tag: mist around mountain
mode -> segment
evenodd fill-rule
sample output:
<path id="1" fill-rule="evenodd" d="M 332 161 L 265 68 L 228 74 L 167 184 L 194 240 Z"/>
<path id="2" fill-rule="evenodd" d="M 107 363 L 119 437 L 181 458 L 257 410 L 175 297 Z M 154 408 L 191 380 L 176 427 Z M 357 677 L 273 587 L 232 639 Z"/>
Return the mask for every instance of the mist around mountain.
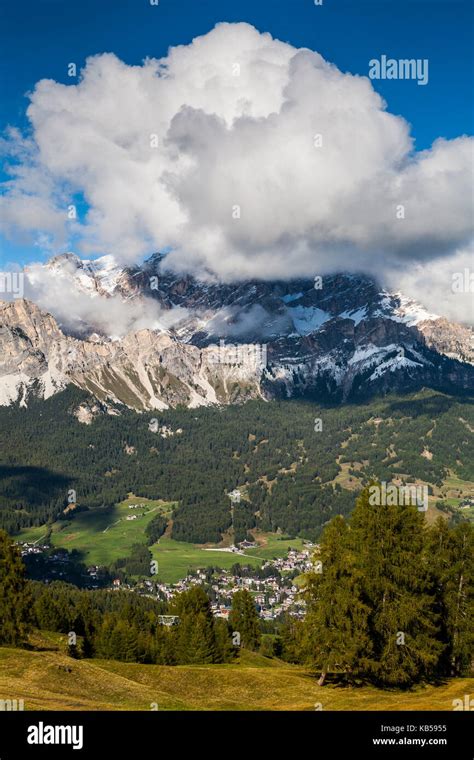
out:
<path id="1" fill-rule="evenodd" d="M 26 272 L 25 298 L 0 303 L 0 404 L 27 403 L 31 395 L 46 399 L 71 383 L 90 392 L 97 400 L 111 406 L 117 404 L 138 410 L 237 403 L 252 399 L 312 397 L 340 402 L 384 393 L 430 387 L 462 394 L 474 388 L 474 356 L 473 329 L 431 313 L 401 293 L 390 293 L 369 276 L 342 273 L 308 279 L 223 283 L 210 275 L 206 280 L 168 270 L 164 254 L 156 254 L 139 266 L 122 268 L 109 256 L 87 262 L 70 253 L 52 258 L 46 265 L 35 265 Z M 55 303 L 50 313 L 41 306 L 46 288 L 48 304 Z M 33 292 L 38 303 L 27 298 Z"/>

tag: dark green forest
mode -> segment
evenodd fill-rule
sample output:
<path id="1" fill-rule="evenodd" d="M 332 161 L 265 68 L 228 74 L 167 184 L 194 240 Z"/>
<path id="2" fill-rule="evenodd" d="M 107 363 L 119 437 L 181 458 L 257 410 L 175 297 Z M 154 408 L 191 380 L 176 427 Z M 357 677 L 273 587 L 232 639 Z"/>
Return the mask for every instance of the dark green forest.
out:
<path id="1" fill-rule="evenodd" d="M 244 405 L 221 408 L 179 409 L 138 414 L 120 406 L 118 415 L 99 414 L 89 426 L 78 422 L 72 411 L 88 397 L 72 387 L 46 401 L 32 402 L 28 409 L 15 406 L 0 408 L 0 525 L 13 535 L 22 528 L 72 516 L 63 514 L 71 488 L 76 492 L 78 511 L 116 505 L 131 492 L 139 496 L 178 502 L 173 518 L 173 539 L 199 543 L 218 542 L 231 523 L 228 492 L 239 486 L 243 498 L 234 508 L 235 539 L 242 540 L 253 527 L 318 540 L 324 525 L 336 514 L 348 515 L 353 506 L 354 493 L 333 481 L 340 471 L 339 459 L 357 479 L 356 492 L 373 478 L 390 481 L 396 473 L 439 486 L 450 469 L 462 479 L 474 481 L 474 406 L 471 399 L 458 399 L 427 390 L 408 397 L 388 397 L 365 404 L 325 407 L 306 401 L 253 401 Z M 148 429 L 151 419 L 181 432 L 166 438 Z M 151 529 L 151 538 L 160 536 L 166 526 L 158 520 Z M 315 420 L 321 419 L 322 430 L 316 431 Z M 426 447 L 433 458 L 421 456 Z"/>

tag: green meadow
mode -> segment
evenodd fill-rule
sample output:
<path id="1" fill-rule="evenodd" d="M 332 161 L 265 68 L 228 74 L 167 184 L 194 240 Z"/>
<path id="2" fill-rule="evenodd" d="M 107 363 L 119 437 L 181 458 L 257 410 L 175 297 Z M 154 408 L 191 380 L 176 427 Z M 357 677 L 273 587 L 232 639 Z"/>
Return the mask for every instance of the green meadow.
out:
<path id="1" fill-rule="evenodd" d="M 217 566 L 223 569 L 230 569 L 235 563 L 251 565 L 255 567 L 260 566 L 262 562 L 275 557 L 284 557 L 290 546 L 299 550 L 303 545 L 303 539 L 291 539 L 270 535 L 265 535 L 265 545 L 252 549 L 246 549 L 244 554 L 221 551 L 215 548 L 208 547 L 204 548 L 198 545 L 176 541 L 164 535 L 155 546 L 150 547 L 154 558 L 158 561 L 158 578 L 166 583 L 175 583 L 186 575 L 189 569 L 194 570 L 211 566 Z"/>
<path id="2" fill-rule="evenodd" d="M 80 512 L 71 519 L 58 521 L 53 524 L 51 542 L 53 547 L 79 551 L 85 564 L 108 565 L 118 559 L 129 556 L 132 545 L 136 543 L 146 543 L 145 528 L 157 513 L 170 517 L 174 503 L 131 496 L 113 508 L 96 509 L 86 512 Z M 291 539 L 273 534 L 259 534 L 260 546 L 245 550 L 244 554 L 222 551 L 215 547 L 176 541 L 165 535 L 154 545 L 150 547 L 154 559 L 158 561 L 158 578 L 165 583 L 174 583 L 185 577 L 188 571 L 214 566 L 229 570 L 236 563 L 259 566 L 268 559 L 285 556 L 289 547 L 301 550 L 304 544 L 302 538 Z M 45 525 L 22 530 L 18 537 L 20 541 L 36 542 L 45 537 Z M 140 504 L 139 509 L 129 509 L 130 504 Z M 127 520 L 131 515 L 137 515 L 137 519 Z"/>
<path id="3" fill-rule="evenodd" d="M 107 565 L 122 557 L 127 557 L 133 544 L 146 542 L 145 528 L 155 515 L 161 512 L 165 517 L 171 513 L 173 504 L 159 500 L 154 500 L 133 496 L 111 508 L 98 509 L 78 513 L 72 520 L 58 521 L 53 525 L 51 541 L 53 546 L 81 552 L 83 561 L 87 564 Z M 36 541 L 46 534 L 44 527 L 29 529 L 21 532 L 19 539 L 23 541 Z M 129 504 L 140 504 L 138 509 L 130 509 Z M 137 519 L 126 520 L 135 514 Z"/>

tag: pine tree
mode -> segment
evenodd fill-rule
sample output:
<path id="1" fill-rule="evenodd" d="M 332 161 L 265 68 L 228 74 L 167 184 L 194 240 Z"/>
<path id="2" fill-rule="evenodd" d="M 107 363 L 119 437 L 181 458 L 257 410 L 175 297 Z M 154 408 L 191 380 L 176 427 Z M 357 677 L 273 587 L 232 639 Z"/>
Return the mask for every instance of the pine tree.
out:
<path id="1" fill-rule="evenodd" d="M 201 612 L 194 617 L 189 642 L 188 655 L 187 660 L 191 663 L 200 663 L 205 664 L 215 662 L 219 660 L 213 625 L 213 620 L 208 617 L 205 613 Z"/>
<path id="2" fill-rule="evenodd" d="M 82 648 L 82 656 L 85 658 L 91 658 L 94 654 L 94 644 L 98 622 L 97 617 L 97 612 L 94 608 L 90 596 L 86 593 L 82 593 L 79 601 L 77 613 L 77 621 L 78 627 L 83 635 Z"/>
<path id="3" fill-rule="evenodd" d="M 222 662 L 231 662 L 235 656 L 235 649 L 232 643 L 231 632 L 229 626 L 225 620 L 221 619 L 214 620 L 214 630 L 216 639 L 217 657 L 218 657 L 217 661 Z"/>
<path id="4" fill-rule="evenodd" d="M 59 600 L 43 593 L 35 603 L 34 608 L 34 614 L 39 627 L 44 630 L 68 632 L 70 628 L 66 614 L 65 608 L 61 605 Z"/>
<path id="5" fill-rule="evenodd" d="M 119 619 L 114 626 L 111 636 L 111 649 L 113 659 L 129 662 L 136 662 L 138 654 L 138 631 L 125 620 Z"/>
<path id="6" fill-rule="evenodd" d="M 434 596 L 430 584 L 428 568 L 423 558 L 424 534 L 424 518 L 414 505 L 388 505 L 371 504 L 368 487 L 360 496 L 350 520 L 350 543 L 356 559 L 356 564 L 361 580 L 361 600 L 369 608 L 368 619 L 372 648 L 364 664 L 367 674 L 380 684 L 405 686 L 431 673 L 437 664 L 441 649 L 437 636 L 438 631 L 434 613 Z"/>
<path id="7" fill-rule="evenodd" d="M 158 625 L 156 630 L 154 642 L 154 662 L 158 664 L 167 665 L 173 665 L 177 663 L 177 655 L 176 651 L 177 647 L 177 629 L 169 630 L 166 626 Z"/>
<path id="8" fill-rule="evenodd" d="M 293 617 L 287 616 L 283 621 L 281 632 L 281 639 L 282 651 L 281 656 L 283 660 L 294 663 L 302 663 L 304 659 L 307 659 L 306 648 L 302 642 L 306 642 L 307 626 L 306 621 L 298 620 Z"/>
<path id="9" fill-rule="evenodd" d="M 94 656 L 95 651 L 94 644 L 94 640 L 88 631 L 86 631 L 83 636 L 82 643 L 82 648 L 81 653 L 83 658 L 90 658 Z"/>
<path id="10" fill-rule="evenodd" d="M 0 644 L 18 645 L 24 641 L 30 626 L 30 615 L 31 599 L 28 584 L 25 578 L 25 569 L 20 552 L 13 544 L 11 539 L 5 531 L 0 530 Z"/>
<path id="11" fill-rule="evenodd" d="M 319 552 L 315 559 L 316 570 L 309 575 L 306 591 L 308 607 L 304 628 L 305 635 L 302 644 L 303 653 L 313 666 L 320 668 L 321 673 L 318 684 L 322 686 L 329 671 L 348 671 L 355 675 L 364 670 L 371 647 L 368 631 L 368 608 L 361 599 L 361 579 L 349 541 L 348 528 L 343 516 L 337 516 L 330 523 L 324 532 Z"/>
<path id="12" fill-rule="evenodd" d="M 176 654 L 179 664 L 194 663 L 203 663 L 214 662 L 218 660 L 218 652 L 214 630 L 214 622 L 209 600 L 202 588 L 195 587 L 179 595 L 174 602 L 173 614 L 177 614 L 180 619 L 176 635 Z"/>
<path id="13" fill-rule="evenodd" d="M 461 675 L 469 669 L 473 657 L 474 647 L 474 527 L 464 521 L 451 530 L 444 519 L 440 517 L 428 533 L 426 545 L 426 555 L 433 574 L 436 593 L 436 599 L 441 625 L 441 640 L 445 646 L 441 660 L 441 670 L 444 675 Z"/>
<path id="14" fill-rule="evenodd" d="M 101 624 L 96 634 L 95 641 L 95 647 L 97 656 L 106 659 L 112 659 L 115 653 L 113 652 L 112 645 L 112 641 L 111 637 L 115 627 L 115 617 L 110 614 L 105 614 Z"/>
<path id="15" fill-rule="evenodd" d="M 259 648 L 261 636 L 259 622 L 256 608 L 251 595 L 247 590 L 243 590 L 235 592 L 232 599 L 232 609 L 228 619 L 233 632 L 238 632 L 240 635 L 241 646 L 256 652 Z"/>

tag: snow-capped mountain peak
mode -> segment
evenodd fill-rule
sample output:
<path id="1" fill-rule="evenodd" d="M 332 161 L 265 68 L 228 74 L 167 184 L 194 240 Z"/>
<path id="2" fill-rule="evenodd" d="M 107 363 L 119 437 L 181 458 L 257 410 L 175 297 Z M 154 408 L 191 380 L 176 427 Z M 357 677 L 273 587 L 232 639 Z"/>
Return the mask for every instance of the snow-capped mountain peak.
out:
<path id="1" fill-rule="evenodd" d="M 372 278 L 338 273 L 324 278 L 321 288 L 313 280 L 225 282 L 205 281 L 166 270 L 166 257 L 156 254 L 139 267 L 120 268 L 111 255 L 87 261 L 69 253 L 51 259 L 46 265 L 32 265 L 26 273 L 33 291 L 36 280 L 50 283 L 74 304 L 80 296 L 82 310 L 79 331 L 75 320 L 71 329 L 63 308 L 60 328 L 53 315 L 26 300 L 0 304 L 0 404 L 26 403 L 31 392 L 46 397 L 73 383 L 85 389 L 99 400 L 125 404 L 136 409 L 161 408 L 181 403 L 191 406 L 306 394 L 342 400 L 371 393 L 413 389 L 424 385 L 453 390 L 474 390 L 474 345 L 472 329 L 438 317 L 404 295 L 383 290 Z"/>

